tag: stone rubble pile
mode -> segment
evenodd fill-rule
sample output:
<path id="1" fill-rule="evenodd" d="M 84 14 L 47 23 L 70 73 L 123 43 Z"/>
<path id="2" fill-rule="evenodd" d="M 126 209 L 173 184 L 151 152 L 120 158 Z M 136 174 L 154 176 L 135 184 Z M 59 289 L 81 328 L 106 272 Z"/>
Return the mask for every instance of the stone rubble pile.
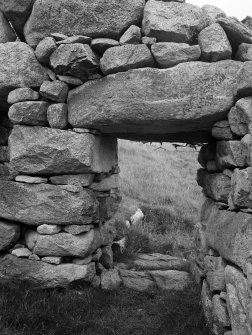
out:
<path id="1" fill-rule="evenodd" d="M 205 5 L 201 8 L 180 0 L 175 1 L 145 0 L 80 1 L 72 0 L 26 0 L 21 5 L 19 0 L 0 0 L 0 250 L 0 280 L 27 281 L 38 287 L 64 287 L 76 281 L 86 281 L 106 289 L 118 287 L 122 281 L 128 287 L 138 287 L 142 283 L 163 288 L 172 287 L 174 278 L 178 280 L 178 288 L 183 289 L 190 280 L 187 270 L 167 269 L 152 268 L 147 270 L 114 268 L 111 246 L 115 237 L 115 216 L 120 200 L 118 182 L 117 137 L 135 140 L 209 143 L 202 147 L 199 158 L 202 168 L 198 173 L 198 181 L 207 197 L 198 231 L 199 255 L 197 262 L 191 262 L 191 271 L 202 285 L 202 302 L 208 323 L 216 335 L 248 335 L 252 333 L 251 302 L 251 262 L 252 242 L 251 225 L 252 203 L 251 161 L 252 127 L 252 18 L 248 16 L 241 22 L 235 18 L 229 17 L 217 7 Z"/>

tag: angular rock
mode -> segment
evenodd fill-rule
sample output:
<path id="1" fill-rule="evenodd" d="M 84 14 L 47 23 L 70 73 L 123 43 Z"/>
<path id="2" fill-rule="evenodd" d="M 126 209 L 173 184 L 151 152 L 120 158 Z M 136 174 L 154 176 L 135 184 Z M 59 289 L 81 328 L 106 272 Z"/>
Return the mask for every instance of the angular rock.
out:
<path id="1" fill-rule="evenodd" d="M 233 49 L 236 50 L 238 46 L 242 43 L 247 43 L 251 44 L 252 42 L 252 30 L 242 23 L 235 18 L 231 17 L 221 17 L 217 19 L 217 23 L 219 23 L 225 31 Z"/>
<path id="2" fill-rule="evenodd" d="M 62 263 L 63 262 L 63 258 L 61 257 L 45 257 L 41 258 L 41 261 L 49 264 L 53 264 L 58 265 Z"/>
<path id="3" fill-rule="evenodd" d="M 135 259 L 131 263 L 133 267 L 138 269 L 139 270 L 166 270 L 189 271 L 189 265 L 190 265 L 188 260 L 181 258 L 174 257 L 172 256 L 155 253 L 153 254 L 138 254 Z"/>
<path id="4" fill-rule="evenodd" d="M 226 14 L 219 8 L 215 6 L 211 5 L 203 5 L 202 8 L 202 10 L 207 17 L 209 25 L 214 23 L 216 22 L 218 18 L 222 17 L 226 17 Z"/>
<path id="5" fill-rule="evenodd" d="M 35 54 L 38 60 L 42 63 L 49 64 L 50 57 L 53 52 L 57 49 L 57 45 L 53 37 L 47 37 L 40 41 L 35 50 Z"/>
<path id="6" fill-rule="evenodd" d="M 23 175 L 19 175 L 15 177 L 15 181 L 18 182 L 26 183 L 31 184 L 40 184 L 45 183 L 45 185 L 48 181 L 48 178 L 36 177 L 27 176 Z"/>
<path id="7" fill-rule="evenodd" d="M 40 257 L 34 254 L 30 255 L 28 258 L 29 260 L 40 261 Z"/>
<path id="8" fill-rule="evenodd" d="M 232 53 L 232 49 L 230 43 L 224 30 L 218 23 L 215 23 L 203 29 L 200 33 L 198 37 L 198 42 L 201 49 L 201 60 L 208 62 L 214 62 L 231 58 Z"/>
<path id="9" fill-rule="evenodd" d="M 1 0 L 0 3 L 0 10 L 4 13 L 5 17 L 9 20 L 17 33 L 21 39 L 23 36 L 23 30 L 25 23 L 29 17 L 30 14 L 35 0 L 11 0 L 5 1 L 7 0 Z"/>
<path id="10" fill-rule="evenodd" d="M 228 119 L 230 124 L 231 130 L 236 134 L 240 136 L 244 136 L 250 132 L 250 124 L 252 124 L 252 97 L 247 97 L 241 99 L 237 101 L 236 105 L 230 111 L 228 115 Z"/>
<path id="11" fill-rule="evenodd" d="M 29 125 L 36 126 L 42 126 L 47 125 L 47 110 L 49 106 L 49 103 L 42 101 L 25 101 L 23 102 L 19 102 L 12 105 L 9 110 L 8 115 L 9 118 L 13 124 Z"/>
<path id="12" fill-rule="evenodd" d="M 116 139 L 109 137 L 98 137 L 91 134 L 78 134 L 73 132 L 47 128 L 35 127 L 15 126 L 9 138 L 9 148 L 11 165 L 15 171 L 23 174 L 36 175 L 72 174 L 95 172 L 99 173 L 104 172 L 109 172 L 117 163 L 117 144 Z"/>
<path id="13" fill-rule="evenodd" d="M 220 140 L 230 140 L 234 139 L 235 135 L 232 133 L 229 121 L 220 121 L 216 123 L 215 123 L 212 129 L 212 136 L 217 139 Z"/>
<path id="14" fill-rule="evenodd" d="M 150 67 L 154 65 L 154 61 L 150 51 L 146 45 L 142 45 L 124 44 L 126 45 L 111 48 L 107 49 L 103 55 L 100 61 L 100 65 L 102 72 L 106 75 L 138 68 L 146 67 Z"/>
<path id="15" fill-rule="evenodd" d="M 247 147 L 240 141 L 218 141 L 217 143 L 216 160 L 217 165 L 223 169 L 227 168 L 231 168 L 240 167 L 240 168 L 247 167 L 249 163 L 249 151 Z"/>
<path id="16" fill-rule="evenodd" d="M 89 82 L 69 92 L 68 100 L 69 122 L 73 127 L 99 130 L 105 133 L 111 133 L 119 137 L 125 137 L 133 139 L 144 138 L 150 140 L 151 136 L 161 139 L 168 139 L 183 138 L 183 133 L 187 141 L 189 136 L 196 136 L 195 132 L 201 133 L 205 129 L 210 131 L 212 126 L 216 121 L 223 120 L 234 103 L 237 87 L 238 72 L 242 67 L 242 63 L 229 60 L 214 63 L 192 62 L 179 65 L 170 69 L 163 70 L 155 69 L 139 69 L 124 73 L 119 73 L 97 81 Z M 250 82 L 248 77 L 246 82 Z M 204 78 L 201 77 L 204 72 Z"/>
<path id="17" fill-rule="evenodd" d="M 247 16 L 246 18 L 242 20 L 242 23 L 246 25 L 246 26 L 252 30 L 252 17 L 251 16 Z"/>
<path id="18" fill-rule="evenodd" d="M 231 203 L 234 208 L 252 208 L 252 168 L 248 167 L 247 169 L 241 169 L 243 170 L 236 169 L 232 176 L 232 190 L 230 195 L 230 199 Z"/>
<path id="19" fill-rule="evenodd" d="M 182 291 L 184 290 L 193 283 L 191 276 L 188 272 L 172 270 L 157 270 L 155 271 L 151 271 L 149 272 L 152 278 L 156 284 L 158 288 L 163 289 L 161 290 Z"/>
<path id="20" fill-rule="evenodd" d="M 66 101 L 68 93 L 69 90 L 68 85 L 61 81 L 57 80 L 56 81 L 49 82 L 51 81 L 46 81 L 41 85 L 40 90 L 40 95 L 45 98 L 56 102 L 63 103 Z"/>
<path id="21" fill-rule="evenodd" d="M 239 45 L 237 53 L 235 54 L 235 58 L 237 61 L 241 61 L 243 62 L 248 61 L 252 61 L 252 44 L 243 43 Z"/>
<path id="22" fill-rule="evenodd" d="M 5 255 L 0 257 L 0 279 L 15 283 L 28 282 L 32 287 L 41 288 L 39 289 L 62 287 L 66 287 L 70 284 L 78 281 L 87 282 L 91 282 L 95 274 L 95 265 L 93 264 L 79 266 L 74 264 L 62 264 L 57 266 L 45 263 L 46 262 L 35 262 L 31 260 L 24 259 L 20 259 L 11 255 Z"/>
<path id="23" fill-rule="evenodd" d="M 120 286 L 122 281 L 119 275 L 118 270 L 114 269 L 109 269 L 111 270 L 104 271 L 102 272 L 101 277 L 101 288 L 104 290 L 112 291 L 117 290 Z"/>
<path id="24" fill-rule="evenodd" d="M 92 50 L 89 45 L 85 44 L 76 43 L 74 44 L 68 44 L 59 46 L 57 50 L 51 55 L 50 60 L 50 65 L 54 71 L 59 75 L 67 75 L 76 77 L 80 79 L 85 82 L 89 73 L 93 71 L 97 71 L 99 63 L 96 54 Z"/>
<path id="25" fill-rule="evenodd" d="M 90 187 L 91 189 L 95 191 L 104 192 L 109 191 L 114 188 L 118 188 L 119 186 L 118 175 L 115 174 L 103 179 L 99 182 L 94 182 Z"/>
<path id="26" fill-rule="evenodd" d="M 37 60 L 34 54 L 34 52 L 27 44 L 19 42 L 13 42 L 9 43 L 0 43 L 0 64 L 2 64 L 0 71 L 0 76 L 1 80 L 0 85 L 0 103 L 3 111 L 9 109 L 6 103 L 9 92 L 19 87 L 28 87 L 37 88 L 47 79 L 47 75 L 45 70 Z"/>
<path id="27" fill-rule="evenodd" d="M 110 243 L 110 242 L 113 237 L 110 233 L 107 228 L 102 229 L 93 229 L 86 233 L 78 235 L 74 235 L 63 232 L 55 235 L 39 235 L 35 244 L 34 253 L 40 256 L 68 256 L 79 257 L 84 258 L 90 255 L 100 246 L 104 244 L 104 242 Z"/>
<path id="28" fill-rule="evenodd" d="M 122 284 L 127 288 L 142 292 L 147 291 L 149 291 L 155 288 L 156 286 L 155 282 L 153 281 L 151 276 L 149 273 L 141 271 L 136 271 L 119 269 L 119 273 L 122 280 Z"/>
<path id="29" fill-rule="evenodd" d="M 112 47 L 119 46 L 119 42 L 115 40 L 106 38 L 96 38 L 92 40 L 91 45 L 92 49 L 96 52 L 102 55 L 107 49 Z"/>
<path id="30" fill-rule="evenodd" d="M 102 254 L 99 260 L 100 263 L 107 269 L 108 269 L 112 268 L 113 264 L 113 252 L 111 246 L 106 246 L 101 249 L 102 250 Z"/>
<path id="31" fill-rule="evenodd" d="M 75 193 L 65 190 L 63 186 L 57 186 L 46 184 L 31 185 L 24 183 L 19 183 L 8 181 L 1 181 L 0 188 L 0 216 L 6 219 L 21 222 L 28 225 L 37 226 L 45 223 L 50 224 L 66 225 L 75 224 L 90 224 L 97 215 L 97 202 L 91 190 L 80 190 Z"/>
<path id="32" fill-rule="evenodd" d="M 50 225 L 44 224 L 37 227 L 37 232 L 42 235 L 53 235 L 58 234 L 61 230 L 61 226 L 55 225 Z"/>
<path id="33" fill-rule="evenodd" d="M 60 81 L 64 82 L 69 85 L 72 86 L 79 86 L 83 84 L 83 82 L 78 78 L 70 76 L 65 76 L 57 75 L 57 77 Z"/>
<path id="34" fill-rule="evenodd" d="M 30 255 L 31 257 L 32 253 L 29 249 L 25 248 L 18 248 L 11 251 L 11 253 L 12 255 L 17 257 L 20 258 L 29 258 Z"/>
<path id="35" fill-rule="evenodd" d="M 218 294 L 214 295 L 212 300 L 213 308 L 213 318 L 215 322 L 216 323 L 221 327 L 223 328 L 228 327 L 232 326 L 231 325 L 226 303 L 221 299 L 220 295 L 216 295 Z"/>
<path id="36" fill-rule="evenodd" d="M 242 272 L 235 268 L 231 266 L 227 266 L 225 272 L 225 277 L 227 285 L 227 306 L 230 318 L 232 330 L 232 334 L 237 335 L 250 335 L 252 330 L 251 325 L 251 320 L 249 320 L 249 300 L 251 299 L 249 296 L 249 289 L 247 285 L 246 279 Z"/>
<path id="37" fill-rule="evenodd" d="M 14 246 L 14 244 L 18 241 L 21 232 L 20 225 L 16 223 L 6 221 L 2 219 L 0 221 L 0 251 L 6 250 L 9 249 Z"/>
<path id="38" fill-rule="evenodd" d="M 221 210 L 218 207 L 212 200 L 208 199 L 205 203 L 202 209 L 202 223 L 205 227 L 205 232 L 208 246 L 217 251 L 222 257 L 241 268 L 245 269 L 247 260 L 250 256 L 252 245 L 252 219 L 251 214 Z"/>
<path id="39" fill-rule="evenodd" d="M 16 40 L 16 35 L 12 28 L 11 27 L 9 23 L 3 14 L 1 10 L 0 11 L 0 43 L 12 42 Z"/>
<path id="40" fill-rule="evenodd" d="M 68 124 L 68 116 L 67 111 L 68 113 L 67 104 L 65 103 L 60 103 L 56 104 L 51 104 L 48 109 L 47 112 L 47 119 L 51 128 L 60 129 L 66 129 Z"/>
<path id="41" fill-rule="evenodd" d="M 65 226 L 64 225 L 63 230 L 66 232 L 73 235 L 79 235 L 83 233 L 88 232 L 95 227 L 92 226 L 94 225 L 68 225 L 70 226 Z"/>
<path id="42" fill-rule="evenodd" d="M 158 42 L 165 42 L 188 43 L 192 42 L 196 37 L 200 31 L 208 25 L 206 17 L 203 11 L 197 6 L 191 4 L 185 3 L 163 2 L 164 1 L 149 0 L 144 9 L 144 15 L 142 25 L 142 30 L 144 35 L 150 37 L 156 37 Z"/>
<path id="43" fill-rule="evenodd" d="M 252 95 L 252 84 L 251 80 L 252 72 L 252 61 L 247 61 L 249 62 L 245 62 L 240 72 L 237 80 L 238 82 L 238 96 L 240 97 L 244 97 Z"/>
<path id="44" fill-rule="evenodd" d="M 201 53 L 200 47 L 197 45 L 191 46 L 188 44 L 183 43 L 163 42 L 159 42 L 161 43 L 156 43 L 151 46 L 151 50 L 154 57 L 157 63 L 163 68 L 168 68 L 176 65 L 180 63 L 191 61 L 195 61 L 199 60 Z"/>
<path id="45" fill-rule="evenodd" d="M 33 46 L 37 45 L 40 40 L 52 33 L 59 32 L 70 36 L 77 35 L 82 35 L 89 36 L 93 38 L 103 37 L 107 38 L 118 39 L 125 30 L 132 24 L 139 24 L 142 18 L 143 9 L 145 4 L 145 0 L 127 0 L 123 2 L 120 0 L 112 0 L 108 2 L 102 2 L 99 0 L 89 1 L 91 0 L 84 0 L 76 3 L 76 0 L 62 0 L 51 2 L 51 0 L 38 0 L 35 4 L 31 15 L 24 29 L 24 34 L 29 45 Z"/>
<path id="46" fill-rule="evenodd" d="M 22 87 L 24 88 L 18 88 L 10 92 L 8 96 L 7 102 L 10 104 L 14 104 L 19 102 L 30 101 L 35 101 L 39 99 L 39 93 L 27 87 Z"/>
<path id="47" fill-rule="evenodd" d="M 76 35 L 78 36 L 74 36 L 68 37 L 65 39 L 58 41 L 57 40 L 57 45 L 66 44 L 80 43 L 83 44 L 90 44 L 92 39 L 90 37 L 81 35 Z"/>
<path id="48" fill-rule="evenodd" d="M 205 194 L 216 201 L 218 201 L 226 203 L 228 202 L 228 197 L 231 190 L 231 179 L 225 175 L 221 173 L 209 173 L 202 169 L 199 169 L 198 172 L 197 176 L 197 180 L 198 184 L 202 187 Z"/>
<path id="49" fill-rule="evenodd" d="M 133 25 L 129 27 L 121 37 L 119 41 L 120 45 L 129 44 L 139 44 L 141 40 L 141 28 L 140 28 L 137 26 Z"/>
<path id="50" fill-rule="evenodd" d="M 73 185 L 78 186 L 87 187 L 91 185 L 94 179 L 94 174 L 78 174 L 74 175 L 65 175 L 50 177 L 50 180 L 52 184 L 59 185 Z"/>

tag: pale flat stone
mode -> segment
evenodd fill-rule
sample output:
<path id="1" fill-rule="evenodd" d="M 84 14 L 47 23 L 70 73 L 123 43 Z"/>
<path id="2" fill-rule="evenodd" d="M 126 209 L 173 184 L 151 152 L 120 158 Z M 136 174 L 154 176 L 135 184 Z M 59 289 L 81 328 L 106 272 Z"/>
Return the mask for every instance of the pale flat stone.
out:
<path id="1" fill-rule="evenodd" d="M 65 226 L 64 225 L 63 230 L 66 232 L 73 235 L 78 235 L 83 233 L 88 232 L 95 227 L 92 225 L 68 225 L 70 226 Z"/>
<path id="2" fill-rule="evenodd" d="M 169 270 L 188 271 L 189 269 L 189 261 L 185 259 L 181 258 L 174 257 L 169 255 L 166 255 L 155 253 L 151 254 L 138 254 L 134 259 L 131 264 L 135 267 L 140 270 Z"/>
<path id="3" fill-rule="evenodd" d="M 29 249 L 25 248 L 19 248 L 21 249 L 16 249 L 12 250 L 11 254 L 14 256 L 18 257 L 19 258 L 28 258 L 32 253 Z"/>
<path id="4" fill-rule="evenodd" d="M 161 1 L 149 0 L 144 9 L 144 15 L 142 25 L 143 34 L 150 37 L 156 37 L 158 42 L 166 42 L 187 43 L 191 42 L 200 31 L 208 25 L 207 19 L 202 10 L 202 9 L 197 6 L 187 3 L 165 2 Z"/>
<path id="5" fill-rule="evenodd" d="M 224 30 L 218 23 L 215 23 L 203 29 L 200 33 L 198 37 L 198 42 L 201 49 L 201 60 L 208 62 L 214 62 L 222 60 L 231 59 L 232 53 L 232 48 L 226 34 Z"/>
<path id="6" fill-rule="evenodd" d="M 95 174 L 78 174 L 74 175 L 65 175 L 49 177 L 52 184 L 59 185 L 73 185 L 78 186 L 87 187 L 91 185 L 94 179 Z"/>
<path id="7" fill-rule="evenodd" d="M 40 90 L 40 95 L 49 100 L 56 102 L 63 103 L 66 101 L 69 90 L 69 88 L 67 84 L 61 81 L 57 80 L 51 82 L 50 81 L 46 81 L 41 85 Z"/>
<path id="8" fill-rule="evenodd" d="M 105 75 L 111 74 L 119 72 L 124 72 L 128 70 L 146 67 L 150 67 L 154 65 L 154 61 L 151 53 L 149 49 L 146 45 L 142 44 L 137 45 L 131 44 L 127 44 L 115 47 L 107 49 L 103 55 L 100 61 L 100 66 L 103 73 Z"/>
<path id="9" fill-rule="evenodd" d="M 45 257 L 41 258 L 41 261 L 49 264 L 53 264 L 58 265 L 62 263 L 63 262 L 63 258 L 61 257 Z"/>
<path id="10" fill-rule="evenodd" d="M 85 0 L 76 3 L 76 0 L 63 0 L 51 2 L 51 0 L 40 0 L 35 2 L 32 13 L 24 29 L 24 33 L 27 43 L 32 46 L 37 45 L 39 41 L 45 37 L 50 35 L 56 37 L 50 33 L 61 33 L 69 36 L 80 35 L 88 36 L 94 38 L 103 37 L 107 38 L 118 39 L 121 35 L 130 25 L 140 23 L 142 18 L 143 10 L 145 4 L 145 0 L 134 0 L 136 1 L 127 0 L 123 2 L 120 0 L 112 0 L 102 3 L 98 0 Z"/>
<path id="11" fill-rule="evenodd" d="M 39 93 L 35 91 L 28 87 L 24 87 L 22 88 L 18 88 L 10 92 L 8 96 L 7 101 L 10 104 L 14 104 L 18 102 L 29 101 L 35 101 L 39 99 Z"/>
<path id="12" fill-rule="evenodd" d="M 157 63 L 163 68 L 168 68 L 176 65 L 180 63 L 191 61 L 196 61 L 200 59 L 201 51 L 199 45 L 190 46 L 190 45 L 185 43 L 163 42 L 152 44 L 151 49 L 152 53 Z"/>
<path id="13" fill-rule="evenodd" d="M 89 264 L 92 260 L 92 256 L 90 255 L 85 258 L 73 258 L 72 261 L 73 264 L 81 265 L 85 265 Z"/>
<path id="14" fill-rule="evenodd" d="M 47 110 L 49 106 L 49 103 L 42 101 L 26 101 L 24 102 L 19 102 L 12 105 L 9 110 L 8 115 L 9 118 L 13 124 L 18 124 L 34 126 L 42 126 L 47 125 Z"/>
<path id="15" fill-rule="evenodd" d="M 28 225 L 35 226 L 41 225 L 45 223 L 50 224 L 66 225 L 75 224 L 89 224 L 98 217 L 98 203 L 92 191 L 83 189 L 74 193 L 63 188 L 67 186 L 58 186 L 47 184 L 36 184 L 32 185 L 25 183 L 20 183 L 2 180 L 0 184 L 0 217 L 20 222 Z"/>
<path id="16" fill-rule="evenodd" d="M 24 259 L 20 259 L 11 255 L 0 256 L 0 279 L 5 280 L 11 282 L 12 280 L 29 283 L 32 287 L 36 287 L 40 289 L 49 288 L 62 287 L 66 287 L 70 284 L 79 281 L 91 282 L 95 274 L 95 264 L 93 263 L 86 265 L 79 266 L 74 264 L 61 264 L 57 266 L 43 262 L 35 262 L 31 260 Z"/>
<path id="17" fill-rule="evenodd" d="M 36 127 L 14 126 L 13 130 L 9 138 L 10 163 L 14 170 L 22 174 L 37 175 L 72 174 L 78 174 L 94 172 L 98 173 L 103 172 L 109 172 L 117 163 L 117 142 L 115 138 L 109 137 L 98 137 L 91 134 L 78 134 L 74 132 L 67 131 L 42 127 Z"/>
<path id="18" fill-rule="evenodd" d="M 156 283 L 157 287 L 163 290 L 179 291 L 183 291 L 184 290 L 193 283 L 191 276 L 188 272 L 172 270 L 158 270 L 154 271 L 149 271 L 150 274 L 155 283 Z"/>
<path id="19" fill-rule="evenodd" d="M 0 219 L 0 251 L 3 251 L 13 247 L 18 240 L 20 236 L 21 231 L 20 226 L 18 223 L 10 222 Z"/>
<path id="20" fill-rule="evenodd" d="M 70 76 L 65 76 L 57 75 L 57 77 L 60 81 L 64 82 L 69 85 L 72 86 L 79 86 L 83 84 L 83 82 L 78 78 Z"/>
<path id="21" fill-rule="evenodd" d="M 61 226 L 55 225 L 50 225 L 44 224 L 37 227 L 37 232 L 42 235 L 51 235 L 58 234 L 61 230 Z"/>
<path id="22" fill-rule="evenodd" d="M 119 275 L 118 270 L 114 269 L 110 269 L 110 270 L 103 271 L 101 275 L 101 287 L 103 290 L 112 291 L 119 289 L 120 286 L 122 281 Z"/>
<path id="23" fill-rule="evenodd" d="M 139 44 L 141 40 L 141 28 L 137 27 L 139 26 L 132 25 L 127 29 L 121 37 L 119 41 L 120 45 L 129 44 Z"/>
<path id="24" fill-rule="evenodd" d="M 139 69 L 124 73 L 119 73 L 97 81 L 89 82 L 69 92 L 68 102 L 69 122 L 73 127 L 99 130 L 103 133 L 113 134 L 118 137 L 134 139 L 147 139 L 180 140 L 200 136 L 205 137 L 204 129 L 211 130 L 213 124 L 217 121 L 222 120 L 227 113 L 234 104 L 237 87 L 237 78 L 242 67 L 242 63 L 229 60 L 214 63 L 194 62 L 183 63 L 169 69 Z M 204 81 L 201 77 L 204 72 Z"/>
<path id="25" fill-rule="evenodd" d="M 23 175 L 19 175 L 15 177 L 15 181 L 18 182 L 32 184 L 43 184 L 41 183 L 46 184 L 48 182 L 48 178 L 36 177 L 27 176 Z"/>

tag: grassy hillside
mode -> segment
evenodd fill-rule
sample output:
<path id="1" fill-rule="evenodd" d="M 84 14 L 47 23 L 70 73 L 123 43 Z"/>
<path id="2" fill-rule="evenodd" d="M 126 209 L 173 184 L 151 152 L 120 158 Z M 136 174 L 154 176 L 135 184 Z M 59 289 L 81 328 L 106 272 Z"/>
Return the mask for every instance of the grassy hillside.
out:
<path id="1" fill-rule="evenodd" d="M 184 151 L 172 151 L 171 145 L 167 145 L 162 148 L 158 145 L 145 144 L 120 140 L 119 143 L 119 158 L 121 173 L 120 185 L 123 196 L 124 202 L 129 206 L 133 203 L 140 207 L 145 214 L 145 218 L 142 225 L 131 229 L 128 235 L 130 244 L 128 250 L 130 254 L 138 251 L 145 252 L 154 251 L 164 253 L 171 253 L 175 255 L 187 255 L 193 251 L 193 236 L 195 223 L 199 220 L 199 212 L 203 199 L 200 188 L 196 182 L 196 173 L 199 166 L 197 159 L 198 152 L 192 149 Z"/>

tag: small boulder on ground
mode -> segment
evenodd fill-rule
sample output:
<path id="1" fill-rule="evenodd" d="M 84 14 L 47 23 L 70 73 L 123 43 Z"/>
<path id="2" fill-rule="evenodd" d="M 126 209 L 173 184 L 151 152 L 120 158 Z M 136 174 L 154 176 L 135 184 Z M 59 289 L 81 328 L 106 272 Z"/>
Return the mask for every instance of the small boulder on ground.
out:
<path id="1" fill-rule="evenodd" d="M 8 96 L 7 101 L 10 104 L 14 104 L 19 102 L 30 101 L 35 101 L 39 99 L 39 93 L 28 87 L 21 87 L 23 88 L 18 88 L 10 92 Z"/>
<path id="2" fill-rule="evenodd" d="M 120 277 L 117 269 L 112 269 L 108 270 L 102 271 L 101 276 L 101 286 L 103 290 L 107 290 L 110 291 L 117 290 L 120 286 L 122 281 Z"/>
<path id="3" fill-rule="evenodd" d="M 133 25 L 129 27 L 121 37 L 119 43 L 121 44 L 119 45 L 130 44 L 139 44 L 141 40 L 141 28 L 140 28 L 137 26 Z"/>
<path id="4" fill-rule="evenodd" d="M 132 69 L 147 67 L 150 67 L 154 65 L 154 61 L 150 51 L 146 45 L 140 45 L 126 44 L 126 45 L 110 48 L 106 51 L 100 61 L 100 65 L 102 72 L 106 75 L 115 73 L 122 72 Z"/>
<path id="5" fill-rule="evenodd" d="M 201 51 L 199 45 L 190 46 L 189 44 L 184 43 L 162 42 L 152 44 L 151 49 L 152 53 L 157 63 L 163 68 L 168 68 L 176 65 L 180 63 L 191 61 L 196 61 L 200 59 Z"/>
<path id="6" fill-rule="evenodd" d="M 56 80 L 51 82 L 50 81 L 46 81 L 41 85 L 40 90 L 40 95 L 49 100 L 61 103 L 63 103 L 66 101 L 69 89 L 68 85 L 62 81 Z"/>
<path id="7" fill-rule="evenodd" d="M 214 62 L 227 59 L 231 59 L 232 49 L 230 43 L 224 30 L 218 23 L 214 23 L 201 31 L 198 37 L 198 42 L 201 49 L 201 61 Z"/>

